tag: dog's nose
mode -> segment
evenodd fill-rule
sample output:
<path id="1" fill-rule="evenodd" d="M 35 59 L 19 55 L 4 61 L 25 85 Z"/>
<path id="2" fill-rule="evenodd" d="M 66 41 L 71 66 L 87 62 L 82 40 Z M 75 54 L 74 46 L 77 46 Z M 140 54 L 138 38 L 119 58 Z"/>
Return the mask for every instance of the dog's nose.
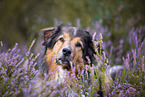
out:
<path id="1" fill-rule="evenodd" d="M 71 49 L 65 48 L 62 50 L 63 54 L 63 55 L 68 56 L 71 54 Z"/>

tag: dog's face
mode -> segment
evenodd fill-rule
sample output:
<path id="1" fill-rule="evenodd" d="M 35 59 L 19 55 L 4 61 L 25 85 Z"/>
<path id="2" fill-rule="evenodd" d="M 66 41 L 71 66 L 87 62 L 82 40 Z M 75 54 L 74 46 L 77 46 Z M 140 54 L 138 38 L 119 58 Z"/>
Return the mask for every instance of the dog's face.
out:
<path id="1" fill-rule="evenodd" d="M 49 65 L 53 60 L 55 64 L 60 65 L 64 68 L 69 69 L 71 68 L 70 63 L 72 63 L 74 65 L 80 65 L 80 67 L 82 63 L 87 63 L 87 58 L 85 57 L 89 56 L 88 57 L 92 62 L 94 57 L 95 51 L 93 45 L 92 38 L 88 32 L 79 28 L 66 26 L 60 25 L 61 26 L 51 28 L 47 28 L 42 30 L 44 33 L 44 41 L 43 45 L 46 46 L 46 58 L 48 65 Z"/>

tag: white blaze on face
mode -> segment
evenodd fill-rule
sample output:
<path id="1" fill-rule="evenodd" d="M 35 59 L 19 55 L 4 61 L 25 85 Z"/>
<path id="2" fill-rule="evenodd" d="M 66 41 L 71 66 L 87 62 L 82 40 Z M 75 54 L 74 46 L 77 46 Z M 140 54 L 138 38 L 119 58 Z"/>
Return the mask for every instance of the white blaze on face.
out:
<path id="1" fill-rule="evenodd" d="M 77 34 L 77 30 L 79 29 L 77 29 L 74 27 L 73 26 L 74 32 L 74 36 Z"/>

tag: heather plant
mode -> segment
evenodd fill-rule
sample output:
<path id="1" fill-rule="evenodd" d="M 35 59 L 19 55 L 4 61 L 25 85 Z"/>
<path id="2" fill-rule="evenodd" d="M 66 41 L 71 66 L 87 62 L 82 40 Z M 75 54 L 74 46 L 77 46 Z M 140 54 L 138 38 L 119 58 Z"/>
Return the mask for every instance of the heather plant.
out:
<path id="1" fill-rule="evenodd" d="M 20 53 L 20 49 L 18 49 L 18 44 L 16 43 L 14 47 L 12 49 L 8 49 L 6 52 L 2 52 L 3 50 L 3 45 L 1 41 L 1 46 L 0 63 L 0 95 L 3 96 L 18 96 L 22 95 L 27 96 L 31 93 L 31 88 L 33 88 L 28 86 L 30 86 L 30 82 L 38 71 L 35 68 L 37 64 L 36 60 L 39 55 L 39 53 L 35 55 L 35 54 L 30 52 L 31 49 L 34 44 L 35 40 L 33 40 L 32 44 L 31 44 L 29 49 L 28 50 L 23 57 Z"/>
<path id="2" fill-rule="evenodd" d="M 96 32 L 92 33 L 94 45 L 96 52 L 95 59 L 96 57 L 96 63 L 92 64 L 92 66 L 86 64 L 84 70 L 80 71 L 80 75 L 76 76 L 73 72 L 71 75 L 71 79 L 66 81 L 73 86 L 69 86 L 66 84 L 60 84 L 56 82 L 50 83 L 48 80 L 48 75 L 44 75 L 44 79 L 42 81 L 36 77 L 39 76 L 38 70 L 38 66 L 40 66 L 40 62 L 41 58 L 40 53 L 37 52 L 38 47 L 41 47 L 40 42 L 39 45 L 35 46 L 35 40 L 33 40 L 26 52 L 21 51 L 27 48 L 20 49 L 19 45 L 16 43 L 12 49 L 5 50 L 4 45 L 1 40 L 0 51 L 0 96 L 13 96 L 11 97 L 19 96 L 23 96 L 27 97 L 32 96 L 43 96 L 41 97 L 50 96 L 48 97 L 57 96 L 63 97 L 66 96 L 83 96 L 90 97 L 99 96 L 97 93 L 101 91 L 105 92 L 105 96 L 121 97 L 128 96 L 130 97 L 135 96 L 145 96 L 145 65 L 144 67 L 145 61 L 145 41 L 144 37 L 145 27 L 137 28 L 132 28 L 129 33 L 128 39 L 125 40 L 121 39 L 118 45 L 114 46 L 112 41 L 110 39 L 110 34 L 109 30 L 107 26 L 105 27 L 101 26 L 101 20 L 92 27 L 86 29 L 90 32 Z M 114 81 L 110 79 L 109 84 L 106 88 L 105 80 L 107 70 L 114 65 L 121 65 L 125 67 L 125 70 L 117 72 Z M 128 46 L 128 50 L 124 49 L 124 46 Z M 77 83 L 71 82 L 74 78 Z M 101 81 L 102 86 L 99 85 Z M 81 26 L 79 22 L 77 23 Z M 55 88 L 52 86 L 57 86 Z"/>
<path id="3" fill-rule="evenodd" d="M 119 95 L 124 96 L 144 96 L 145 94 L 144 89 L 145 91 L 145 83 L 144 85 L 145 79 L 145 70 L 144 72 L 145 66 L 144 67 L 145 61 L 144 62 L 145 57 L 144 59 L 145 51 L 145 40 L 144 40 L 142 35 L 144 31 L 144 27 L 140 27 L 142 28 L 135 28 L 137 29 L 133 28 L 129 33 L 130 33 L 129 39 L 128 37 L 129 45 L 131 46 L 131 50 L 127 53 L 126 59 L 125 57 L 122 57 L 123 63 L 123 65 L 128 69 L 124 72 L 123 72 L 122 76 L 118 76 L 118 77 L 115 82 L 116 86 L 114 87 L 114 91 L 116 90 L 117 92 L 115 93 L 119 92 Z M 115 94 L 114 92 L 113 95 Z"/>

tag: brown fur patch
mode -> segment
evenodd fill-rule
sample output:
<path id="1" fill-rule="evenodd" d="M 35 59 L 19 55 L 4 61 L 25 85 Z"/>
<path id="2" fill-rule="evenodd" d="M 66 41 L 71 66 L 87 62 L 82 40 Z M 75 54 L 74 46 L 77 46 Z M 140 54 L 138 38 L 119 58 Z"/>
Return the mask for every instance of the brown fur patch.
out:
<path id="1" fill-rule="evenodd" d="M 78 74 L 78 71 L 80 70 L 81 71 L 84 68 L 84 64 L 85 64 L 84 62 L 86 61 L 82 59 L 82 56 L 83 56 L 82 48 L 83 48 L 83 44 L 79 37 L 76 37 L 76 38 L 72 39 L 71 44 L 72 44 L 72 49 L 73 49 L 73 60 L 71 61 L 76 64 L 74 64 L 74 67 L 76 67 L 76 71 L 75 71 L 76 72 L 76 76 Z M 75 45 L 78 43 L 81 45 L 81 47 L 77 47 Z M 79 69 L 79 70 L 78 69 Z"/>

